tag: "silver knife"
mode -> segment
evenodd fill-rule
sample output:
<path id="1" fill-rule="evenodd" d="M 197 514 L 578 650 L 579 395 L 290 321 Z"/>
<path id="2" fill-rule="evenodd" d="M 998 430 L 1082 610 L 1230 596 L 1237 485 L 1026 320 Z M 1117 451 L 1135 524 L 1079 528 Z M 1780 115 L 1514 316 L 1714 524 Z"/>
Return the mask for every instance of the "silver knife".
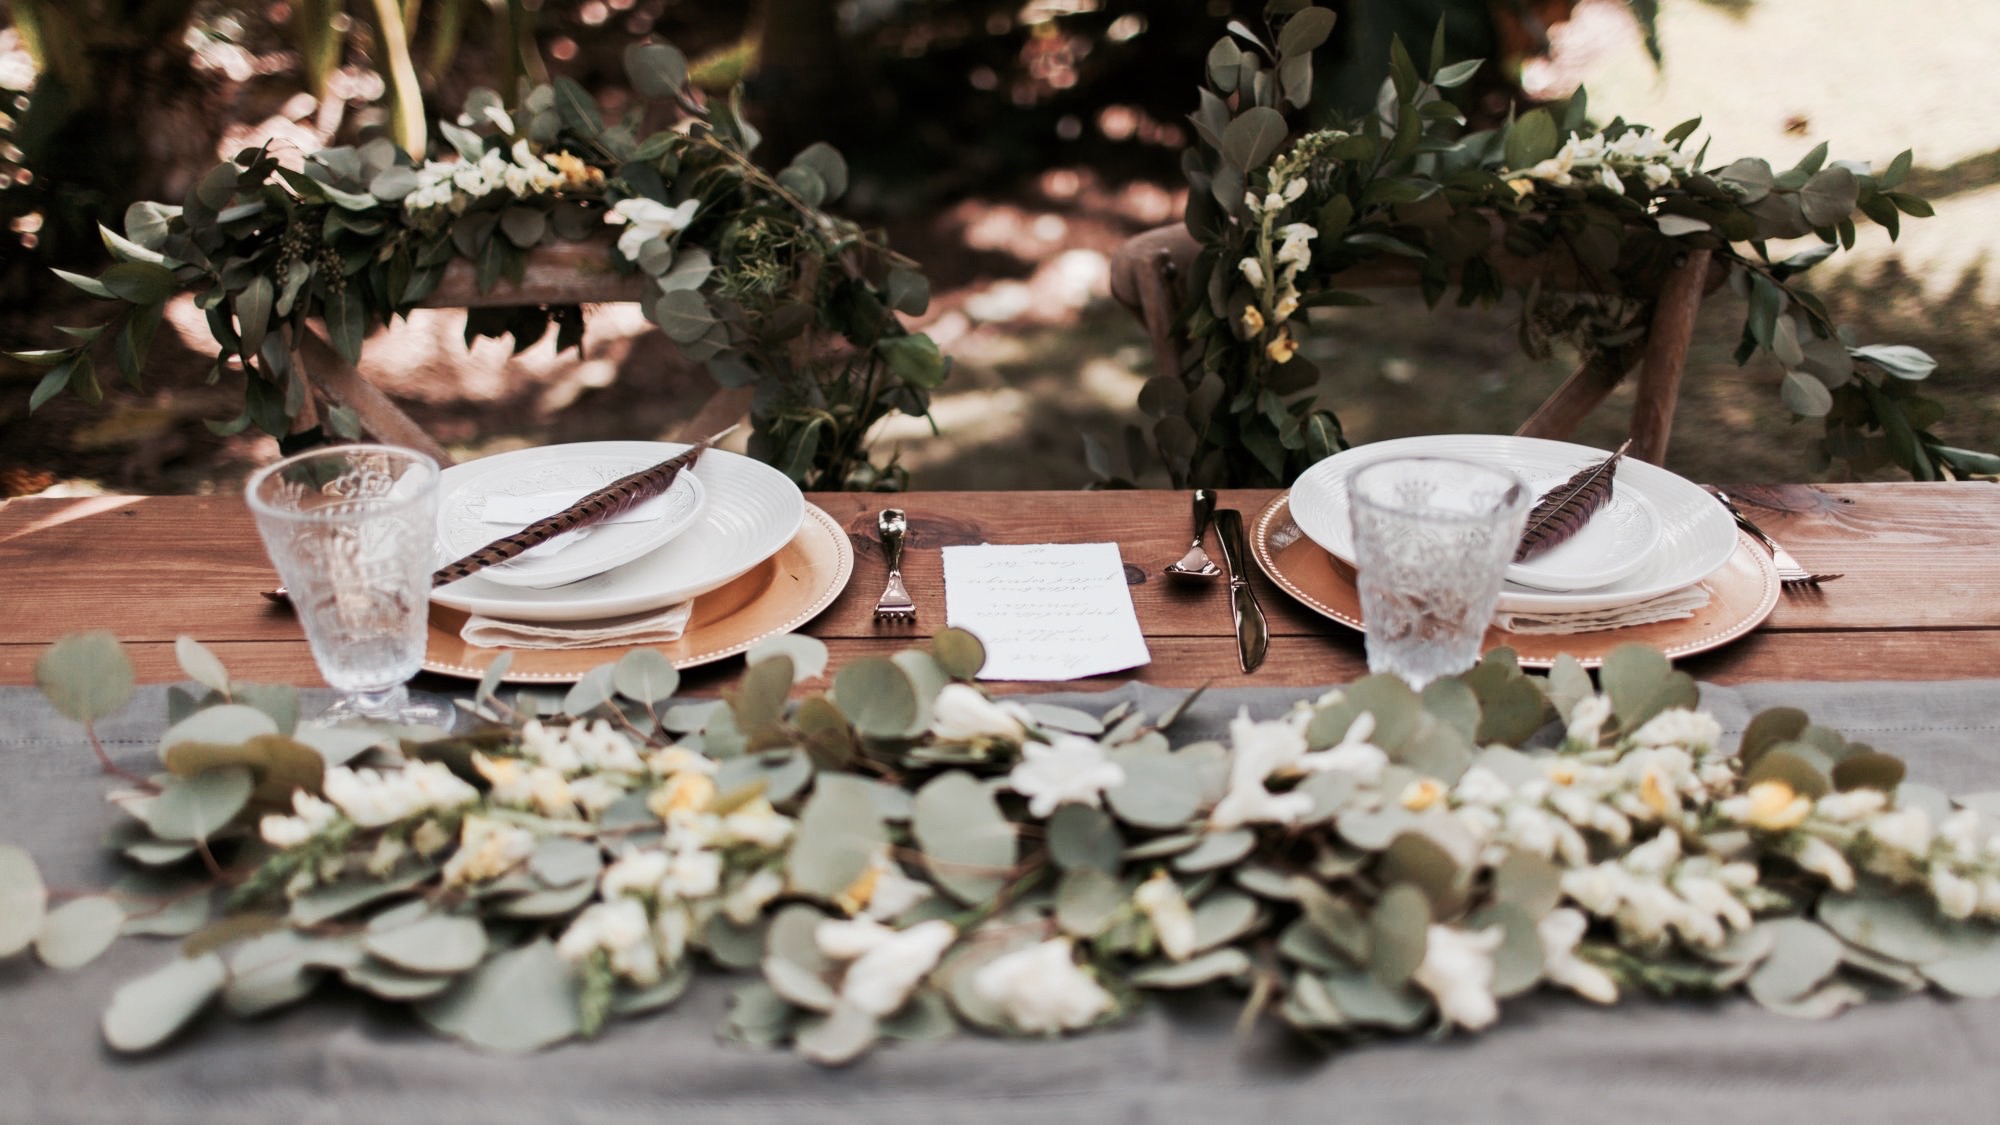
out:
<path id="1" fill-rule="evenodd" d="M 1215 514 L 1215 525 L 1224 560 L 1229 572 L 1231 603 L 1240 667 L 1244 673 L 1253 672 L 1261 665 L 1266 655 L 1268 636 L 1266 621 L 1250 584 L 1248 574 L 1249 553 L 1241 512 L 1234 509 L 1220 509 Z"/>

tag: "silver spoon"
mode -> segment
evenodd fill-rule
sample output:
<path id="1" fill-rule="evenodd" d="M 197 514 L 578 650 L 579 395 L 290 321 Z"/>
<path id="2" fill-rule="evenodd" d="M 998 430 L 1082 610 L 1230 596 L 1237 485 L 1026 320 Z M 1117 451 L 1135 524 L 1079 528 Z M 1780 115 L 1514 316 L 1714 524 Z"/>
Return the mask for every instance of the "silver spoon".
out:
<path id="1" fill-rule="evenodd" d="M 1213 578 L 1221 575 L 1222 569 L 1208 557 L 1201 544 L 1216 507 L 1216 495 L 1212 490 L 1196 489 L 1193 495 L 1194 538 L 1189 551 L 1181 558 L 1165 567 L 1164 572 L 1171 576 L 1189 578 Z"/>

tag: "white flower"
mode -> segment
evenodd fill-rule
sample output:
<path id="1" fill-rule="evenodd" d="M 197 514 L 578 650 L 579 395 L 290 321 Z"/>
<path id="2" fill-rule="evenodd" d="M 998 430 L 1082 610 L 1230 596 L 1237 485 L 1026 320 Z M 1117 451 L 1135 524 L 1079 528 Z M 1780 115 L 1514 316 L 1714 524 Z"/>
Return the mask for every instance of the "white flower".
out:
<path id="1" fill-rule="evenodd" d="M 1183 961 L 1193 954 L 1197 938 L 1191 908 L 1178 883 L 1164 870 L 1159 870 L 1136 889 L 1133 895 L 1133 902 L 1150 920 L 1159 939 L 1161 948 L 1172 961 Z"/>
<path id="2" fill-rule="evenodd" d="M 1947 917 L 1957 919 L 1969 918 L 1978 907 L 1980 898 L 1978 885 L 1971 880 L 1957 874 L 1946 864 L 1941 862 L 1932 864 L 1929 873 L 1929 884 L 1938 904 L 1939 911 Z"/>
<path id="3" fill-rule="evenodd" d="M 1305 192 L 1308 186 L 1306 180 L 1302 177 L 1294 177 L 1285 184 L 1282 193 L 1285 203 L 1293 202 L 1300 198 Z"/>
<path id="4" fill-rule="evenodd" d="M 719 767 L 716 761 L 704 755 L 677 745 L 666 747 L 653 753 L 646 761 L 647 769 L 665 778 L 684 772 L 690 772 L 705 775 L 713 775 Z"/>
<path id="5" fill-rule="evenodd" d="M 322 784 L 323 794 L 351 820 L 363 828 L 379 827 L 428 811 L 447 811 L 478 799 L 478 791 L 451 773 L 442 763 L 412 762 L 396 772 L 335 767 L 326 771 Z"/>
<path id="6" fill-rule="evenodd" d="M 1932 842 L 1932 830 L 1928 816 L 1922 808 L 1913 806 L 1878 815 L 1866 824 L 1865 831 L 1874 840 L 1885 847 L 1917 857 L 1927 856 Z"/>
<path id="7" fill-rule="evenodd" d="M 932 887 L 923 881 L 909 878 L 891 856 L 887 844 L 878 847 L 870 857 L 870 865 L 849 893 L 865 887 L 865 900 L 857 894 L 852 904 L 870 917 L 885 921 L 893 918 L 933 895 Z"/>
<path id="8" fill-rule="evenodd" d="M 1413 980 L 1433 996 L 1446 1023 L 1478 1030 L 1497 1020 L 1498 1010 L 1492 987 L 1494 968 L 1492 954 L 1503 941 L 1504 931 L 1495 925 L 1474 933 L 1435 924 L 1428 926 L 1425 956 L 1413 975 Z"/>
<path id="9" fill-rule="evenodd" d="M 1049 817 L 1060 804 L 1071 802 L 1097 806 L 1103 791 L 1124 783 L 1125 775 L 1123 768 L 1109 760 L 1102 746 L 1091 740 L 1079 736 L 1057 733 L 1049 744 L 1031 742 L 1022 746 L 1022 759 L 1008 775 L 1009 786 L 1016 792 L 1028 797 L 1030 814 L 1039 820 Z"/>
<path id="10" fill-rule="evenodd" d="M 625 787 L 608 778 L 599 776 L 592 776 L 579 779 L 569 785 L 570 793 L 575 802 L 593 817 L 598 816 L 625 795 Z"/>
<path id="11" fill-rule="evenodd" d="M 489 818 L 475 815 L 466 817 L 462 825 L 459 847 L 442 871 L 444 882 L 449 885 L 489 880 L 497 877 L 528 858 L 535 850 L 536 838 L 530 831 Z"/>
<path id="12" fill-rule="evenodd" d="M 1971 863 L 1979 856 L 1981 843 L 1979 832 L 1981 825 L 1979 814 L 1972 809 L 1961 808 L 1946 817 L 1937 825 L 1937 839 L 1951 847 L 1954 856 L 1962 863 Z"/>
<path id="13" fill-rule="evenodd" d="M 1565 987 L 1598 1004 L 1610 1004 L 1618 999 L 1618 990 L 1615 981 L 1601 967 L 1576 957 L 1574 951 L 1588 927 L 1588 920 L 1582 913 L 1570 908 L 1559 908 L 1544 916 L 1536 925 L 1544 953 L 1544 973 L 1550 983 Z"/>
<path id="14" fill-rule="evenodd" d="M 997 743 L 1018 745 L 1027 739 L 1026 721 L 1029 717 L 1026 709 L 1012 702 L 996 702 L 971 685 L 951 682 L 940 691 L 934 703 L 931 731 L 938 739 L 949 742 L 976 744 Z"/>
<path id="15" fill-rule="evenodd" d="M 792 819 L 777 813 L 768 800 L 760 797 L 746 803 L 721 819 L 716 836 L 719 844 L 748 844 L 768 850 L 777 850 L 789 840 L 793 827 Z"/>
<path id="16" fill-rule="evenodd" d="M 666 898 L 695 899 L 715 895 L 720 887 L 722 867 L 720 854 L 711 850 L 690 848 L 674 851 L 667 872 L 659 883 L 659 893 Z"/>
<path id="17" fill-rule="evenodd" d="M 296 816 L 266 815 L 260 822 L 260 835 L 270 845 L 281 849 L 298 846 L 328 827 L 338 814 L 338 810 L 330 803 L 301 790 L 295 790 L 293 794 L 293 806 Z"/>
<path id="18" fill-rule="evenodd" d="M 1630 736 L 1635 745 L 1647 747 L 1677 746 L 1692 752 L 1712 750 L 1722 738 L 1720 724 L 1709 714 L 1681 708 L 1672 708 L 1655 715 Z"/>
<path id="19" fill-rule="evenodd" d="M 740 883 L 725 896 L 722 905 L 723 914 L 739 926 L 748 926 L 754 923 L 764 908 L 785 889 L 785 879 L 777 868 L 767 867 L 759 870 Z"/>
<path id="20" fill-rule="evenodd" d="M 1456 800 L 1463 804 L 1494 807 L 1502 805 L 1513 796 L 1512 788 L 1493 771 L 1475 765 L 1463 774 L 1453 788 L 1452 794 Z"/>
<path id="21" fill-rule="evenodd" d="M 647 768 L 631 741 L 604 720 L 600 719 L 587 724 L 575 724 L 566 730 L 566 740 L 575 749 L 582 764 L 592 770 L 612 772 L 641 773 Z"/>
<path id="22" fill-rule="evenodd" d="M 971 985 L 978 996 L 999 1006 L 1012 1027 L 1026 1034 L 1052 1034 L 1088 1026 L 1114 1007 L 1114 999 L 1090 974 L 1075 965 L 1070 940 L 1055 939 L 1000 956 L 977 970 Z"/>
<path id="23" fill-rule="evenodd" d="M 899 932 L 872 919 L 864 917 L 849 920 L 829 919 L 818 923 L 813 936 L 822 955 L 850 962 L 841 985 L 841 1001 L 877 1017 L 890 1015 L 902 1007 L 917 984 L 929 973 L 957 937 L 956 928 L 944 920 L 930 920 Z"/>
<path id="24" fill-rule="evenodd" d="M 1592 914 L 1607 917 L 1615 912 L 1623 898 L 1624 889 L 1631 881 L 1631 877 L 1613 863 L 1606 863 L 1565 871 L 1561 877 L 1562 892 Z"/>
<path id="25" fill-rule="evenodd" d="M 1311 796 L 1303 792 L 1271 793 L 1260 780 L 1232 787 L 1211 812 L 1210 827 L 1217 830 L 1227 830 L 1247 824 L 1262 823 L 1291 824 L 1312 813 L 1314 806 Z"/>
<path id="26" fill-rule="evenodd" d="M 608 952 L 612 970 L 620 976 L 643 986 L 658 982 L 661 969 L 659 951 L 652 939 L 651 927 L 644 906 L 632 899 L 621 899 L 614 902 L 593 904 L 577 917 L 556 944 L 559 955 L 572 962 L 581 962 L 600 949 Z"/>
<path id="27" fill-rule="evenodd" d="M 1800 867 L 1825 878 L 1834 889 L 1843 892 L 1852 890 L 1855 884 L 1854 872 L 1842 852 L 1826 841 L 1811 835 L 1799 834 L 1800 841 L 1793 857 Z"/>
<path id="28" fill-rule="evenodd" d="M 1257 721 L 1251 719 L 1246 708 L 1240 708 L 1237 716 L 1230 721 L 1229 733 L 1233 751 L 1231 770 L 1233 781 L 1263 780 L 1275 773 L 1289 769 L 1299 764 L 1307 753 L 1307 743 L 1302 729 L 1296 724 L 1285 720 Z M 1364 740 L 1373 730 L 1372 720 L 1367 728 L 1359 737 Z"/>
<path id="29" fill-rule="evenodd" d="M 1311 253 L 1309 244 L 1319 233 L 1311 224 L 1300 222 L 1286 225 L 1280 232 L 1282 243 L 1273 256 L 1275 262 L 1286 267 L 1287 275 L 1293 274 L 1310 263 Z"/>
<path id="30" fill-rule="evenodd" d="M 1654 163 L 1648 163 L 1640 167 L 1639 171 L 1649 189 L 1657 190 L 1673 181 L 1673 171 L 1665 165 Z"/>
<path id="31" fill-rule="evenodd" d="M 1388 763 L 1387 753 L 1369 741 L 1375 728 L 1375 718 L 1372 712 L 1364 712 L 1350 724 L 1340 743 L 1323 751 L 1302 753 L 1294 760 L 1297 768 L 1309 772 L 1336 772 L 1350 774 L 1365 785 L 1377 782 Z"/>
<path id="32" fill-rule="evenodd" d="M 651 896 L 657 894 L 660 883 L 666 877 L 671 861 L 666 853 L 657 849 L 643 849 L 625 855 L 606 868 L 600 878 L 600 895 L 608 901 L 629 895 Z"/>
<path id="33" fill-rule="evenodd" d="M 1260 289 L 1265 286 L 1265 277 L 1261 263 L 1256 257 L 1245 257 L 1238 262 L 1239 269 L 1246 280 L 1252 287 Z"/>
<path id="34" fill-rule="evenodd" d="M 615 225 L 626 225 L 627 229 L 620 235 L 617 245 L 618 252 L 628 260 L 636 262 L 643 247 L 654 238 L 668 238 L 689 226 L 699 207 L 699 199 L 688 199 L 674 208 L 647 198 L 634 198 L 619 201 L 606 215 L 605 222 Z"/>
<path id="35" fill-rule="evenodd" d="M 1597 746 L 1603 725 L 1611 716 L 1611 703 L 1605 695 L 1596 694 L 1579 701 L 1572 710 L 1567 725 L 1566 740 L 1571 744 L 1592 748 Z"/>
<path id="36" fill-rule="evenodd" d="M 1662 874 L 1680 858 L 1682 852 L 1680 836 L 1676 831 L 1668 830 L 1661 832 L 1645 843 L 1631 849 L 1623 859 L 1623 866 L 1637 874 Z"/>
<path id="37" fill-rule="evenodd" d="M 1753 784 L 1743 794 L 1718 802 L 1716 810 L 1736 821 L 1765 831 L 1782 832 L 1796 827 L 1805 821 L 1813 809 L 1812 800 L 1798 794 L 1784 781 L 1773 778 Z"/>

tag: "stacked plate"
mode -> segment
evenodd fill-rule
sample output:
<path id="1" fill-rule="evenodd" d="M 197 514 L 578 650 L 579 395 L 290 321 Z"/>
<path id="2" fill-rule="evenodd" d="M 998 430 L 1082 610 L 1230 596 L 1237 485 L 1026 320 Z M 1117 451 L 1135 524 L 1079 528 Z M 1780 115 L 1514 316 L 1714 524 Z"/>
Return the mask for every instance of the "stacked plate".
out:
<path id="1" fill-rule="evenodd" d="M 682 666 L 741 651 L 761 636 L 735 643 L 749 616 L 794 627 L 829 602 L 851 570 L 851 549 L 840 529 L 781 472 L 751 458 L 711 448 L 664 493 L 626 517 L 570 534 L 522 557 L 433 590 L 432 670 L 476 676 L 494 653 L 459 644 L 452 618 L 466 614 L 539 624 L 594 623 L 696 600 L 687 637 L 668 654 Z M 651 467 L 689 448 L 685 443 L 613 441 L 568 444 L 503 453 L 443 470 L 438 531 L 441 562 L 456 559 L 630 473 Z M 521 652 L 510 680 L 568 680 L 616 656 L 616 650 L 584 649 L 560 654 Z M 773 568 L 811 581 L 777 583 Z M 723 609 L 737 621 L 722 622 Z"/>
<path id="2" fill-rule="evenodd" d="M 1511 567 L 1499 598 L 1498 612 L 1542 615 L 1611 612 L 1701 584 L 1711 596 L 1709 606 L 1687 621 L 1556 637 L 1497 637 L 1521 650 L 1524 665 L 1542 663 L 1530 651 L 1557 646 L 1574 654 L 1636 638 L 1676 652 L 1697 651 L 1740 635 L 1768 615 L 1776 600 L 1775 572 L 1743 544 L 1727 511 L 1701 487 L 1660 467 L 1628 457 L 1617 466 L 1612 500 L 1568 542 L 1534 559 Z M 1537 496 L 1607 456 L 1605 451 L 1565 442 L 1498 435 L 1439 435 L 1390 440 L 1356 447 L 1312 465 L 1259 522 L 1257 554 L 1275 581 L 1318 611 L 1360 628 L 1358 613 L 1347 612 L 1354 555 L 1347 483 L 1356 470 L 1382 459 L 1418 456 L 1450 457 L 1508 469 L 1520 476 Z M 1331 570 L 1290 553 L 1273 519 L 1281 504 L 1304 538 L 1341 564 Z"/>

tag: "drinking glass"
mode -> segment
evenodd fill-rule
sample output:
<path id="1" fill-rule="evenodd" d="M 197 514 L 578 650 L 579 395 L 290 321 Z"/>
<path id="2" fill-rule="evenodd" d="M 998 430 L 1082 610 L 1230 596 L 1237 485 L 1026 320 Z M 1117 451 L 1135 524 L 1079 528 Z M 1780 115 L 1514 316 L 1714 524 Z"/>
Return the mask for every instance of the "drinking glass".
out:
<path id="1" fill-rule="evenodd" d="M 1464 671 L 1476 664 L 1504 576 L 1520 538 L 1533 495 L 1511 471 L 1440 456 L 1381 460 L 1357 470 L 1348 481 L 1358 584 L 1370 671 L 1397 674 L 1419 691 L 1434 679 Z"/>
<path id="2" fill-rule="evenodd" d="M 426 647 L 428 598 L 435 553 L 439 468 L 430 458 L 414 451 L 382 445 L 355 444 L 317 449 L 289 457 L 258 472 L 246 484 L 246 497 L 269 555 L 289 592 L 321 674 L 343 697 L 318 718 L 328 724 L 350 719 L 451 728 L 456 710 L 442 697 L 410 695 L 404 683 L 420 669 Z"/>

